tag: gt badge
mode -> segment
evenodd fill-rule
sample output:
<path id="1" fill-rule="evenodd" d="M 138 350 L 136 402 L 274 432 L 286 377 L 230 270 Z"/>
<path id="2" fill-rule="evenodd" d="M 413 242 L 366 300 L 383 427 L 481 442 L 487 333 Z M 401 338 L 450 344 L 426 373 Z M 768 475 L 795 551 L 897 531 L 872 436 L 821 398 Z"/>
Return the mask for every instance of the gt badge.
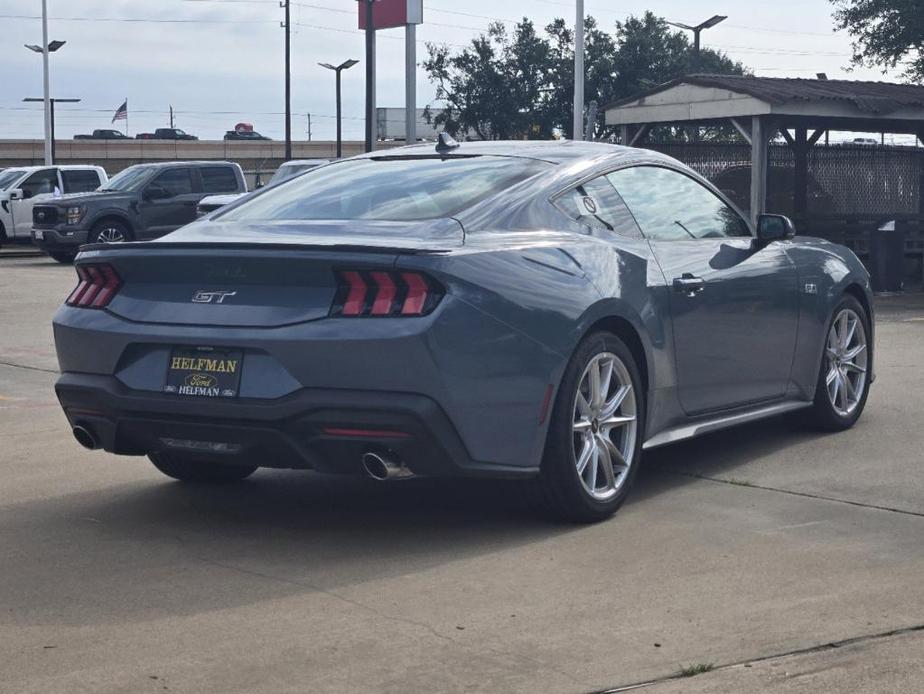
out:
<path id="1" fill-rule="evenodd" d="M 232 297 L 236 295 L 237 291 L 212 291 L 198 290 L 193 295 L 191 300 L 193 303 L 222 304 L 226 298 Z"/>

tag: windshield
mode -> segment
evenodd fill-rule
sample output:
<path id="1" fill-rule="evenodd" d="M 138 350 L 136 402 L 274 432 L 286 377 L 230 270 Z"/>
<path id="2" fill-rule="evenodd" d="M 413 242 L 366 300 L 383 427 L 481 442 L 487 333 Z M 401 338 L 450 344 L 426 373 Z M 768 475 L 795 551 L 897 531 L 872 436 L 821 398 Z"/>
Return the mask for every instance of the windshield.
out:
<path id="1" fill-rule="evenodd" d="M 289 220 L 334 220 L 365 219 L 389 221 L 412 221 L 450 216 L 545 169 L 550 164 L 530 159 L 492 156 L 454 157 L 379 158 L 351 160 L 322 167 L 273 188 L 218 217 L 230 221 Z"/>
<path id="2" fill-rule="evenodd" d="M 21 169 L 7 169 L 9 170 L 0 171 L 0 190 L 6 190 L 11 184 L 22 176 L 26 172 Z"/>
<path id="3" fill-rule="evenodd" d="M 131 192 L 139 190 L 146 182 L 155 167 L 137 165 L 128 168 L 116 175 L 100 188 L 100 190 L 123 191 L 129 191 Z"/>

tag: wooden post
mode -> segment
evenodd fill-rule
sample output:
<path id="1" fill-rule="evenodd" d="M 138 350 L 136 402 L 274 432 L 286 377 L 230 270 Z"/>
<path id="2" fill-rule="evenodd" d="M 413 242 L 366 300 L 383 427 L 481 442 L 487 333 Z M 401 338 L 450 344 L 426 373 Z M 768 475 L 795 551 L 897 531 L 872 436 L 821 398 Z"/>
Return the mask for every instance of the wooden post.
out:
<path id="1" fill-rule="evenodd" d="M 795 136 L 792 147 L 794 158 L 794 172 L 793 209 L 795 218 L 802 218 L 807 212 L 808 188 L 808 136 L 806 127 L 796 127 Z"/>
<path id="2" fill-rule="evenodd" d="M 758 217 L 765 212 L 766 200 L 769 148 L 767 123 L 762 116 L 753 116 L 751 142 L 752 149 L 751 174 L 751 201 L 750 210 L 752 222 L 756 225 Z"/>

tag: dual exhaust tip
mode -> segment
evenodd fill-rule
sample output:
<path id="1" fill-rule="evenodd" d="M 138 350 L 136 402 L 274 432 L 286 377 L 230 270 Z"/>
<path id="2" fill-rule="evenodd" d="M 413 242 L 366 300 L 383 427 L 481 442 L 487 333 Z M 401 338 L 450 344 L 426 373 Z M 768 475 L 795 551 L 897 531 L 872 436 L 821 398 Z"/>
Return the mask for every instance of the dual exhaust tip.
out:
<path id="1" fill-rule="evenodd" d="M 81 425 L 77 425 L 72 428 L 72 433 L 76 441 L 83 447 L 89 450 L 95 450 L 101 447 L 98 439 L 91 429 Z"/>
<path id="2" fill-rule="evenodd" d="M 386 481 L 406 479 L 416 476 L 397 456 L 390 453 L 369 451 L 362 455 L 362 467 L 368 476 L 379 481 Z"/>

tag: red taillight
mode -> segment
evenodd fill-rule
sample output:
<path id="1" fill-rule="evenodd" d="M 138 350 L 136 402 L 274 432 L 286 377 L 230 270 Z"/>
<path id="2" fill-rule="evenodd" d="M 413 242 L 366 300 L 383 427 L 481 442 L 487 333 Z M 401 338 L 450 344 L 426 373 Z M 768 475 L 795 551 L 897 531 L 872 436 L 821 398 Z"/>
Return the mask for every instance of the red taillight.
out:
<path id="1" fill-rule="evenodd" d="M 342 270 L 337 272 L 338 289 L 330 315 L 349 317 L 371 317 L 420 316 L 430 313 L 438 304 L 445 292 L 437 283 L 423 274 L 415 272 L 396 272 L 381 270 L 366 271 L 356 270 Z"/>
<path id="2" fill-rule="evenodd" d="M 66 303 L 71 306 L 90 308 L 103 308 L 108 305 L 121 286 L 121 281 L 114 268 L 107 264 L 86 264 L 75 266 L 80 282 L 67 298 Z"/>

